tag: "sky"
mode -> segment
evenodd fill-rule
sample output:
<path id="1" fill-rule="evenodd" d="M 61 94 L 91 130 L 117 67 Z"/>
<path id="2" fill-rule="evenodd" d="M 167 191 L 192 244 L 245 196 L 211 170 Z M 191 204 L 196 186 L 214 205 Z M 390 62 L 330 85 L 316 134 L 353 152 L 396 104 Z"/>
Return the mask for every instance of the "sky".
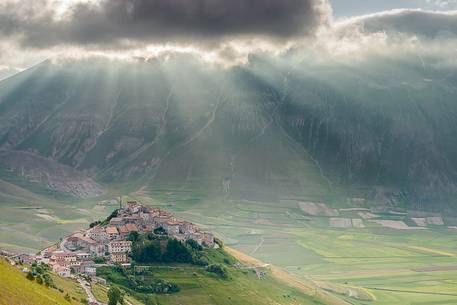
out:
<path id="1" fill-rule="evenodd" d="M 173 53 L 190 53 L 206 61 L 229 66 L 247 63 L 250 54 L 260 52 L 283 53 L 291 49 L 309 49 L 332 56 L 347 54 L 357 57 L 382 52 L 396 56 L 402 52 L 419 51 L 427 55 L 444 56 L 443 51 L 453 55 L 457 48 L 457 0 L 229 0 L 36 0 L 32 1 L 12 0 L 0 0 L 0 79 L 15 73 L 46 59 L 102 56 L 120 59 L 161 57 Z"/>
<path id="2" fill-rule="evenodd" d="M 384 11 L 388 10 L 406 8 L 413 9 L 436 10 L 448 10 L 457 9 L 457 0 L 331 0 L 334 14 L 336 18 L 351 17 Z"/>

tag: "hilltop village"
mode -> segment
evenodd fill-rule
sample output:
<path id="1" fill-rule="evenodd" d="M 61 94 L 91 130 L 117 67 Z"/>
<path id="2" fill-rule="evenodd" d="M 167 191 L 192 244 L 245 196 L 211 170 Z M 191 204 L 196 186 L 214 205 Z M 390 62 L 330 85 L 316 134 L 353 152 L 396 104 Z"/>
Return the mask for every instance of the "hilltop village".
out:
<path id="1" fill-rule="evenodd" d="M 177 220 L 171 212 L 154 207 L 147 207 L 135 201 L 129 201 L 125 207 L 120 208 L 104 221 L 92 223 L 89 229 L 83 230 L 66 237 L 58 244 L 44 249 L 36 256 L 22 255 L 18 258 L 27 263 L 40 262 L 48 264 L 54 272 L 63 277 L 70 277 L 72 273 L 96 276 L 96 270 L 98 266 L 118 264 L 129 267 L 131 259 L 129 255 L 132 250 L 132 241 L 128 240 L 131 234 L 141 234 L 150 233 L 164 235 L 182 242 L 189 240 L 195 240 L 200 246 L 211 248 L 215 247 L 214 236 L 210 233 L 201 231 L 199 227 L 190 222 Z"/>

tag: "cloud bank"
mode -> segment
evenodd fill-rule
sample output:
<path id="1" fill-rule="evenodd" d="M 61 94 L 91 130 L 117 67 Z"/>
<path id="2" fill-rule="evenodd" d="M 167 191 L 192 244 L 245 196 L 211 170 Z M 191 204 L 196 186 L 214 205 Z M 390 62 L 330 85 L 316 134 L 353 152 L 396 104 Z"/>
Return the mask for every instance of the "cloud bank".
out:
<path id="1" fill-rule="evenodd" d="M 0 5 L 0 62 L 7 67 L 25 68 L 32 59 L 60 56 L 84 56 L 157 57 L 169 54 L 191 53 L 207 61 L 233 65 L 247 62 L 249 55 L 261 52 L 280 54 L 292 49 L 296 52 L 333 57 L 342 54 L 351 54 L 355 59 L 378 53 L 394 57 L 404 53 L 419 52 L 432 56 L 449 58 L 457 48 L 457 11 L 436 12 L 413 9 L 392 10 L 333 22 L 331 8 L 328 0 L 123 0 L 52 0 L 21 1 L 17 0 L 4 0 Z M 56 2 L 69 3 L 62 12 Z"/>
<path id="2" fill-rule="evenodd" d="M 191 0 L 105 0 L 98 2 L 80 2 L 72 6 L 59 17 L 50 0 L 39 0 L 37 1 L 13 1 L 0 5 L 0 35 L 18 40 L 21 46 L 35 48 L 47 48 L 61 45 L 96 46 L 114 48 L 127 48 L 139 45 L 165 43 L 197 44 L 219 43 L 224 40 L 242 37 L 259 37 L 278 40 L 288 39 L 299 36 L 309 36 L 314 34 L 318 28 L 328 21 L 329 8 L 324 0 Z"/>
<path id="3" fill-rule="evenodd" d="M 449 38 L 457 36 L 457 11 L 425 11 L 417 9 L 404 9 L 402 10 L 395 10 L 358 17 L 350 19 L 340 24 L 340 29 L 347 31 L 356 26 L 362 29 L 366 33 L 385 33 L 390 36 L 394 36 L 400 34 L 418 37 L 424 39 Z"/>

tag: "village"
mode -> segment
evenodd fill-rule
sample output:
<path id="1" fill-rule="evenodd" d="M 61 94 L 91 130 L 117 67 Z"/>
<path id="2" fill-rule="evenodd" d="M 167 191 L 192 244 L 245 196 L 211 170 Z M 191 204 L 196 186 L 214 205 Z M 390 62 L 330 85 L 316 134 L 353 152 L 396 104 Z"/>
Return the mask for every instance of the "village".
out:
<path id="1" fill-rule="evenodd" d="M 190 222 L 176 219 L 172 213 L 156 207 L 147 207 L 135 201 L 129 201 L 126 206 L 117 210 L 117 215 L 113 215 L 104 222 L 94 222 L 89 229 L 84 229 L 62 239 L 60 243 L 49 247 L 41 251 L 38 255 L 20 254 L 11 257 L 27 264 L 42 263 L 49 265 L 56 274 L 63 277 L 70 277 L 74 275 L 85 275 L 91 277 L 96 277 L 96 271 L 98 266 L 115 265 L 130 266 L 131 259 L 129 255 L 132 250 L 132 242 L 127 238 L 134 232 L 139 234 L 152 233 L 163 234 L 182 242 L 192 239 L 202 246 L 210 248 L 216 247 L 213 234 L 201 231 L 199 227 Z"/>

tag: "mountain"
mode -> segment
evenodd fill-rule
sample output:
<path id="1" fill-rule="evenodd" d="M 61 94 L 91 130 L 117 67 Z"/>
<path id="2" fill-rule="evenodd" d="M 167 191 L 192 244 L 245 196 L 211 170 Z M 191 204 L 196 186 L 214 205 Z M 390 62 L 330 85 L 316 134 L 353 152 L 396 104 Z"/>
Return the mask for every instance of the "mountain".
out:
<path id="1" fill-rule="evenodd" d="M 423 66 L 408 58 L 391 59 L 381 58 L 349 62 L 322 62 L 294 52 L 275 59 L 264 56 L 251 56 L 248 65 L 230 68 L 219 68 L 185 56 L 179 56 L 164 60 L 136 60 L 127 62 L 99 59 L 47 61 L 0 82 L 0 179 L 36 193 L 73 198 L 97 196 L 113 186 L 126 185 L 133 191 L 151 192 L 157 189 L 173 189 L 226 198 L 274 202 L 287 199 L 333 202 L 362 197 L 375 205 L 384 204 L 423 209 L 453 208 L 457 188 L 456 94 L 457 70 L 444 69 L 426 61 Z"/>

